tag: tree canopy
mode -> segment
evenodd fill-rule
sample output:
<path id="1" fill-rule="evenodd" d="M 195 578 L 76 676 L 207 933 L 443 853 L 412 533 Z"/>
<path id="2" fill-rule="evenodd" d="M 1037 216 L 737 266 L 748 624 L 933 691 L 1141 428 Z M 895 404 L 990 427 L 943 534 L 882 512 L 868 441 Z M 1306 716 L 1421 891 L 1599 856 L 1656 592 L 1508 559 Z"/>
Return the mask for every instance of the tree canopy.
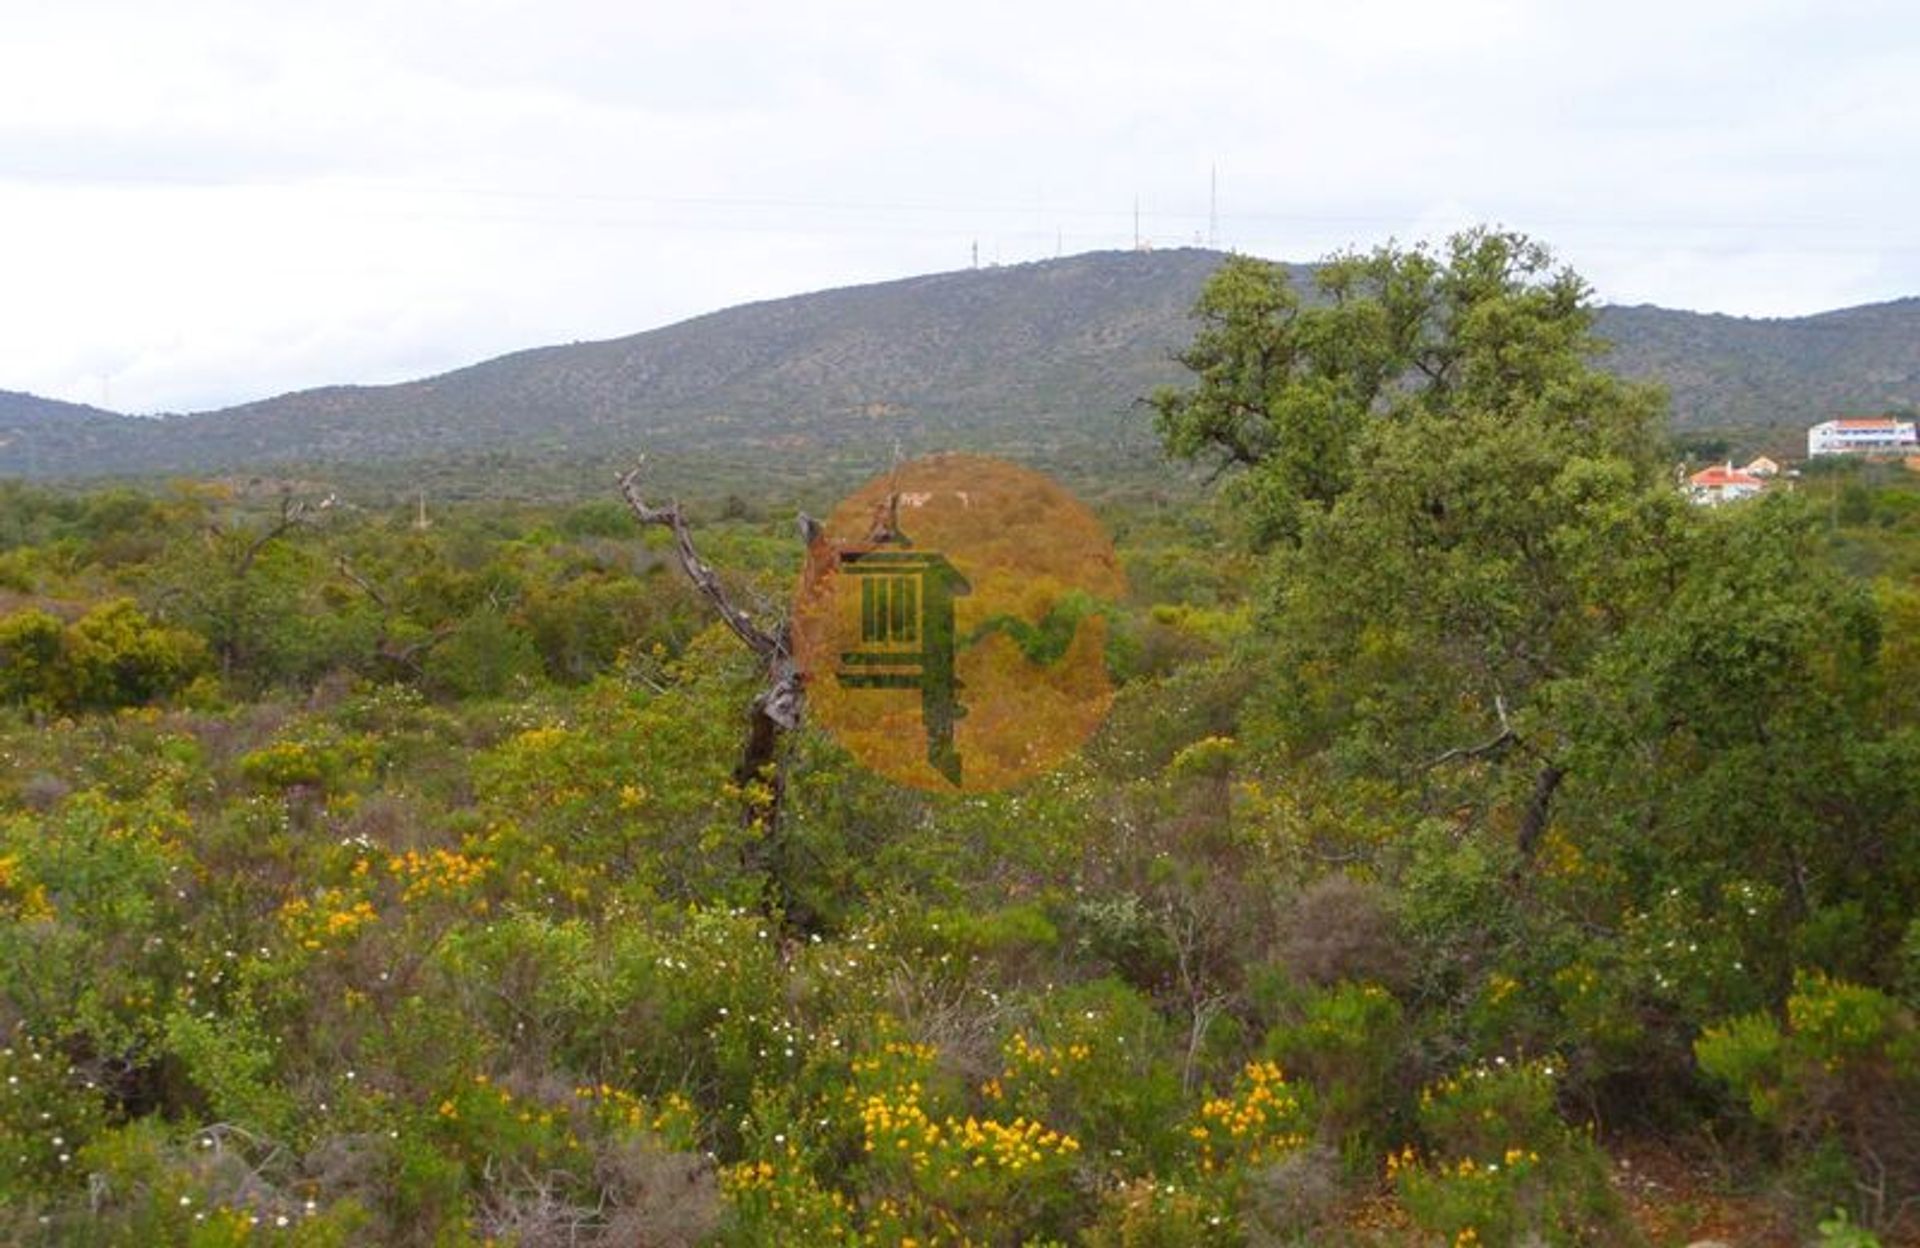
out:
<path id="1" fill-rule="evenodd" d="M 1237 471 L 1230 488 L 1248 508 L 1260 541 L 1297 540 L 1309 512 L 1326 510 L 1352 484 L 1363 442 L 1374 423 L 1557 416 L 1595 436 L 1595 445 L 1636 456 L 1651 450 L 1647 437 L 1659 406 L 1655 393 L 1614 380 L 1591 366 L 1597 351 L 1589 287 L 1540 245 L 1514 233 L 1479 228 L 1453 237 L 1441 251 L 1394 247 L 1336 255 L 1314 269 L 1310 297 L 1297 295 L 1285 266 L 1247 257 L 1230 257 L 1205 287 L 1194 311 L 1200 328 L 1179 359 L 1196 377 L 1191 388 L 1163 388 L 1149 399 L 1165 446 L 1176 457 L 1213 462 L 1221 472 Z"/>
<path id="2" fill-rule="evenodd" d="M 1220 462 L 1265 554 L 1254 627 L 1241 657 L 1260 672 L 1242 709 L 1241 734 L 1314 832 L 1314 853 L 1379 874 L 1413 896 L 1428 872 L 1505 872 L 1463 948 L 1502 942 L 1540 983 L 1565 975 L 1572 956 L 1613 967 L 1608 1009 L 1637 1020 L 1632 1053 L 1591 1051 L 1587 1075 L 1689 1062 L 1686 1034 L 1725 1012 L 1776 1007 L 1818 975 L 1891 985 L 1914 939 L 1910 902 L 1920 884 L 1919 737 L 1888 646 L 1883 604 L 1905 601 L 1835 566 L 1824 511 L 1787 492 L 1724 510 L 1689 506 L 1661 460 L 1658 395 L 1598 373 L 1585 285 L 1527 239 L 1473 230 L 1434 252 L 1390 249 L 1334 259 L 1315 273 L 1316 299 L 1299 300 L 1279 267 L 1240 258 L 1225 265 L 1200 299 L 1191 388 L 1155 397 L 1160 431 L 1171 454 Z M 1452 996 L 1455 967 L 1435 971 L 1425 991 Z"/>

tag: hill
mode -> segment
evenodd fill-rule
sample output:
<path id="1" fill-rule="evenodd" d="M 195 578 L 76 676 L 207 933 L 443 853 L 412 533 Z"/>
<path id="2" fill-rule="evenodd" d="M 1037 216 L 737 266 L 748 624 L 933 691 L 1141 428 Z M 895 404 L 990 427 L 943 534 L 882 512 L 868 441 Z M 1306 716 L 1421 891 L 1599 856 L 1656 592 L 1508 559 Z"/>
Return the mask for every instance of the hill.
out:
<path id="1" fill-rule="evenodd" d="M 1125 458 L 1152 447 L 1147 421 L 1132 413 L 1140 395 L 1182 376 L 1170 357 L 1190 336 L 1189 308 L 1220 253 L 1187 250 L 1095 253 L 1019 266 L 952 272 L 745 305 L 624 338 L 522 351 L 431 378 L 389 386 L 320 388 L 221 410 L 149 420 L 20 396 L 0 395 L 0 475 L 175 474 L 283 464 L 386 464 L 475 455 L 621 460 L 638 448 L 769 460 L 848 456 L 869 463 L 898 443 L 909 452 L 955 446 L 1029 456 Z M 1600 330 L 1617 345 L 1607 365 L 1624 375 L 1662 380 L 1673 393 L 1676 428 L 1796 428 L 1830 413 L 1920 405 L 1920 298 L 1788 320 L 1753 320 L 1642 307 L 1604 309 Z"/>
<path id="2" fill-rule="evenodd" d="M 1615 346 L 1607 365 L 1623 375 L 1659 380 L 1670 390 L 1676 429 L 1789 427 L 1795 431 L 1839 413 L 1911 409 L 1920 405 L 1920 297 L 1795 318 L 1749 319 L 1674 311 L 1648 306 L 1610 307 L 1601 312 L 1600 331 Z"/>
<path id="3" fill-rule="evenodd" d="M 25 393 L 0 390 L 0 475 L 38 475 L 85 471 L 73 465 L 85 465 L 89 459 L 123 443 L 136 426 L 130 418 L 94 407 L 52 400 Z"/>

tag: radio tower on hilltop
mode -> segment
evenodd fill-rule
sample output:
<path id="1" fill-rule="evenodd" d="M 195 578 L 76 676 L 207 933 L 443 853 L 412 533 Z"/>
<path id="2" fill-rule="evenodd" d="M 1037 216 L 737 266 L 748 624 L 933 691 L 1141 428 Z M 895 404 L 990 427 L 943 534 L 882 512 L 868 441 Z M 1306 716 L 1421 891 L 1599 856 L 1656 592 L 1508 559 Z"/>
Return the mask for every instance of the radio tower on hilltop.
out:
<path id="1" fill-rule="evenodd" d="M 1207 242 L 1208 248 L 1217 250 L 1218 246 L 1217 174 L 1217 163 L 1210 168 L 1209 222 Z"/>

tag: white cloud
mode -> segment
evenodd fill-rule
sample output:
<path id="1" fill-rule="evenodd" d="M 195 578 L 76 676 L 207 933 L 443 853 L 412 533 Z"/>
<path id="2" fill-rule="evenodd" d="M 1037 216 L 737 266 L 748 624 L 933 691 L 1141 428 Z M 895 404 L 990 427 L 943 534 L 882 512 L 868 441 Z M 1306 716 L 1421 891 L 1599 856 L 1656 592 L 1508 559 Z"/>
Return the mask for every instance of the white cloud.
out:
<path id="1" fill-rule="evenodd" d="M 1206 236 L 1210 169 L 1219 169 L 1221 242 L 1293 260 L 1488 219 L 1537 233 L 1611 298 L 1748 313 L 1800 312 L 1920 291 L 1920 229 L 1910 223 L 1920 98 L 1920 30 L 1896 4 L 1707 0 L 1697 4 L 1363 1 L 1339 5 L 995 3 L 929 13 L 893 3 L 647 5 L 469 0 L 134 4 L 72 1 L 11 16 L 0 82 L 0 386 L 141 410 L 222 405 L 312 384 L 396 380 L 547 342 L 625 334 L 741 301 L 963 265 L 975 240 L 988 261 L 1130 244 L 1136 197 L 1146 235 L 1163 246 Z"/>

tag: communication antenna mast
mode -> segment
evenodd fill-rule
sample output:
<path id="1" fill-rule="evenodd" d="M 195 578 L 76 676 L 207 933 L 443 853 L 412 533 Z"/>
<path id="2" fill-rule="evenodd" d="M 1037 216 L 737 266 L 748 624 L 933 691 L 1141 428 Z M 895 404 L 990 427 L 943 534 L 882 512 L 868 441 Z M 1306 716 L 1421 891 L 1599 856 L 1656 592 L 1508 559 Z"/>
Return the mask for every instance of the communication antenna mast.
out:
<path id="1" fill-rule="evenodd" d="M 1133 241 L 1134 251 L 1141 250 L 1140 215 L 1140 208 L 1138 195 L 1136 194 L 1133 205 Z"/>
<path id="2" fill-rule="evenodd" d="M 1208 239 L 1207 244 L 1210 249 L 1217 249 L 1218 243 L 1217 173 L 1217 164 L 1210 167 L 1210 197 Z"/>

